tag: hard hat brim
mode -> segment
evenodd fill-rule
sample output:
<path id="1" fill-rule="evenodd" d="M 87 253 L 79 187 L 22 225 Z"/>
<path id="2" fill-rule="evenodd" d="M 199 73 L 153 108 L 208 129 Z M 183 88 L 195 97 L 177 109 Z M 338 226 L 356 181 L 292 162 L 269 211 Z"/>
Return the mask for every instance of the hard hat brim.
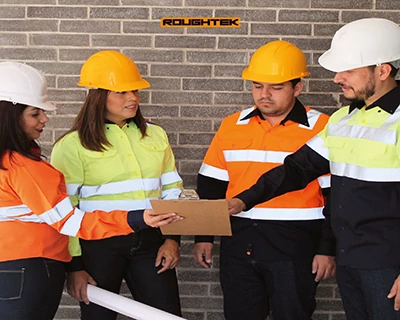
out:
<path id="1" fill-rule="evenodd" d="M 258 82 L 271 83 L 282 83 L 295 79 L 299 78 L 303 78 L 310 75 L 310 73 L 308 72 L 303 72 L 299 75 L 286 76 L 278 75 L 271 75 L 257 74 L 249 70 L 249 68 L 247 68 L 243 70 L 242 74 L 242 78 L 246 80 Z"/>
<path id="2" fill-rule="evenodd" d="M 129 83 L 120 84 L 116 85 L 104 85 L 100 87 L 95 86 L 81 81 L 77 83 L 77 85 L 82 87 L 86 87 L 90 89 L 103 89 L 118 92 L 122 92 L 138 90 L 146 89 L 150 88 L 150 83 L 144 79 L 141 79 L 141 80 Z"/>
<path id="3" fill-rule="evenodd" d="M 20 99 L 13 98 L 9 96 L 8 97 L 4 97 L 0 96 L 0 101 L 5 101 L 10 102 L 14 104 L 20 104 L 35 107 L 42 109 L 46 111 L 53 111 L 57 109 L 53 104 L 47 101 L 45 102 L 38 102 L 36 103 L 28 100 Z"/>

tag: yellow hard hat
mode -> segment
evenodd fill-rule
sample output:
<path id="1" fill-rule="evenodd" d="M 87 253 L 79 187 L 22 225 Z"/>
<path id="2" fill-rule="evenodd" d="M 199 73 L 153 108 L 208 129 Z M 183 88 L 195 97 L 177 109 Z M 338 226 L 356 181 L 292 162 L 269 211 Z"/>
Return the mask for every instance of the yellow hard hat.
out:
<path id="1" fill-rule="evenodd" d="M 302 78 L 311 74 L 307 70 L 307 64 L 305 56 L 299 48 L 292 44 L 286 41 L 279 40 L 268 43 L 256 50 L 251 59 L 249 66 L 245 68 L 242 74 L 242 78 L 249 80 L 258 82 L 281 83 L 298 78 Z"/>
<path id="2" fill-rule="evenodd" d="M 98 88 L 121 92 L 137 90 L 149 88 L 150 84 L 142 78 L 136 64 L 127 56 L 117 51 L 109 50 L 104 50 L 96 53 L 89 57 L 87 61 L 82 65 L 78 86 L 81 86 L 91 88 Z"/>

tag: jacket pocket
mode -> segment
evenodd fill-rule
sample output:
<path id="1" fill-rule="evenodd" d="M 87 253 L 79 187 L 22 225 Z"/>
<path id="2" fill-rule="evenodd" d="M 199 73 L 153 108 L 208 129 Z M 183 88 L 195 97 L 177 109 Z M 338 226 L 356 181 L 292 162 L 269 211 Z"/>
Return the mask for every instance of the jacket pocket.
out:
<path id="1" fill-rule="evenodd" d="M 17 300 L 21 298 L 24 284 L 24 272 L 25 268 L 20 270 L 0 270 L 0 300 Z"/>
<path id="2" fill-rule="evenodd" d="M 164 141 L 144 141 L 140 143 L 146 150 L 147 151 L 156 151 L 154 152 L 160 151 L 164 152 L 167 148 L 168 147 L 168 143 Z"/>
<path id="3" fill-rule="evenodd" d="M 113 179 L 124 171 L 120 156 L 115 148 L 109 148 L 105 151 L 97 152 L 89 150 L 85 150 L 81 153 L 81 157 L 84 157 L 83 161 L 85 164 L 84 168 L 86 181 L 91 184 L 99 182 L 100 184 L 104 181 L 113 181 Z"/>
<path id="4" fill-rule="evenodd" d="M 223 150 L 236 150 L 247 149 L 252 145 L 253 139 L 249 138 L 245 138 L 247 139 L 227 139 L 221 140 L 221 145 Z"/>

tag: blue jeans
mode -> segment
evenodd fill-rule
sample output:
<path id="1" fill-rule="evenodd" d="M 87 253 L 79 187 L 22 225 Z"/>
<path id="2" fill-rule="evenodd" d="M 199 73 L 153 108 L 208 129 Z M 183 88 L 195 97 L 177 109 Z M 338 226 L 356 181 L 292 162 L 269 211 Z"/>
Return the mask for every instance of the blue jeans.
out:
<path id="1" fill-rule="evenodd" d="M 400 273 L 400 267 L 374 270 L 360 269 L 337 265 L 337 281 L 347 319 L 348 320 L 400 320 L 400 312 L 394 310 L 394 299 L 388 299 L 387 297 L 394 282 Z"/>
<path id="2" fill-rule="evenodd" d="M 272 311 L 272 316 L 274 320 L 310 320 L 315 309 L 316 305 L 315 295 L 316 293 L 317 284 L 314 280 L 316 276 L 312 274 L 312 261 L 283 261 L 279 262 L 259 261 L 251 259 L 239 259 L 221 254 L 220 263 L 220 277 L 221 285 L 224 297 L 224 313 L 227 320 L 264 320 Z"/>
<path id="3" fill-rule="evenodd" d="M 161 268 L 155 268 L 155 261 L 158 250 L 163 241 L 157 231 L 149 228 L 135 234 L 131 234 L 126 236 L 119 236 L 101 240 L 94 240 L 90 241 L 80 240 L 82 251 L 82 257 L 86 271 L 93 277 L 99 287 L 118 294 L 124 278 L 135 300 L 170 313 L 180 316 L 181 312 L 178 287 L 175 269 L 169 270 L 157 275 L 157 271 Z M 86 320 L 115 320 L 118 315 L 114 312 L 92 303 L 88 305 L 81 303 L 81 319 Z"/>
<path id="4" fill-rule="evenodd" d="M 65 272 L 64 263 L 58 261 L 42 258 L 25 259 L 0 262 L 0 319 L 5 320 L 52 320 L 58 308 L 62 294 L 65 278 Z"/>

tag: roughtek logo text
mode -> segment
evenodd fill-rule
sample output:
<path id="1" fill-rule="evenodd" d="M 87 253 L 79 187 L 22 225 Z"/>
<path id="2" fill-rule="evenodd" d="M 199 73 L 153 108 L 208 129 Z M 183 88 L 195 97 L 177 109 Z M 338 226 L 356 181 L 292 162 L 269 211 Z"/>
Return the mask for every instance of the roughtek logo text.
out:
<path id="1" fill-rule="evenodd" d="M 240 28 L 240 17 L 223 17 L 201 18 L 203 17 L 198 18 L 178 17 L 174 17 L 172 18 L 162 18 L 160 21 L 160 26 L 164 28 L 180 28 L 184 27 L 199 28 Z"/>

